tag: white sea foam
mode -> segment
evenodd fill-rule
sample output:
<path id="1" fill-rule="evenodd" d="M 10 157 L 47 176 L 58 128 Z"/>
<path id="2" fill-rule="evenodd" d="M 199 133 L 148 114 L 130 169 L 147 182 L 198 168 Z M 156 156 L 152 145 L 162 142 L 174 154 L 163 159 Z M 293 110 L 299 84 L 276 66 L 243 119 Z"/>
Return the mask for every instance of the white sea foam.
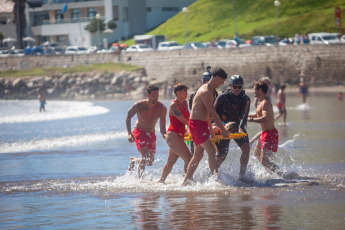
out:
<path id="1" fill-rule="evenodd" d="M 56 138 L 49 138 L 25 142 L 5 143 L 0 145 L 0 153 L 17 152 L 24 152 L 36 150 L 49 150 L 56 149 L 62 147 L 69 147 L 94 143 L 110 140 L 118 138 L 126 138 L 128 133 L 124 131 L 122 132 L 111 132 L 95 134 L 90 134 L 71 136 L 67 136 Z"/>
<path id="2" fill-rule="evenodd" d="M 57 101 L 48 101 L 45 112 L 39 112 L 39 106 L 37 101 L 27 100 L 25 101 L 0 101 L 1 108 L 0 115 L 0 124 L 10 123 L 27 122 L 31 122 L 53 120 L 59 120 L 63 119 L 80 117 L 91 116 L 102 114 L 109 112 L 108 109 L 100 106 L 96 106 L 91 102 Z"/>

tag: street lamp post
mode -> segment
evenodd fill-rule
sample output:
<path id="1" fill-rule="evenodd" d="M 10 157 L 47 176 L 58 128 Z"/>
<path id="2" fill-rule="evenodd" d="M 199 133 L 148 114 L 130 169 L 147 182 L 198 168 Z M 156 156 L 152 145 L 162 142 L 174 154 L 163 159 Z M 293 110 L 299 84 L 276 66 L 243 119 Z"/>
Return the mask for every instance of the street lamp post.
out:
<path id="1" fill-rule="evenodd" d="M 237 29 L 236 13 L 236 0 L 233 0 L 234 15 L 234 31 L 236 38 L 238 36 Z"/>
<path id="2" fill-rule="evenodd" d="M 184 14 L 184 26 L 185 40 L 185 45 L 187 42 L 187 15 L 188 11 L 187 7 L 183 7 L 182 11 Z"/>
<path id="3" fill-rule="evenodd" d="M 278 9 L 280 5 L 280 1 L 279 0 L 275 0 L 274 3 L 274 4 L 276 8 L 276 44 L 278 44 Z"/>
<path id="4" fill-rule="evenodd" d="M 101 15 L 100 14 L 96 14 L 95 17 L 97 21 L 97 49 L 101 48 L 99 46 L 99 37 L 100 27 L 100 23 Z"/>

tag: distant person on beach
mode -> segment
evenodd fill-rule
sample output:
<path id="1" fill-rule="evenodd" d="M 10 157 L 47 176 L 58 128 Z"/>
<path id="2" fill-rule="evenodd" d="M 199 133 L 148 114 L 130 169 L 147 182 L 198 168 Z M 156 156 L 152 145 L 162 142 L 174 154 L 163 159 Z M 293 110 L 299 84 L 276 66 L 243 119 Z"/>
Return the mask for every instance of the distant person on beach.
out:
<path id="1" fill-rule="evenodd" d="M 282 115 L 283 117 L 284 125 L 286 125 L 286 119 L 287 115 L 286 106 L 286 96 L 284 90 L 285 92 L 286 85 L 281 83 L 280 88 L 277 94 L 277 102 L 276 106 L 277 106 L 279 110 L 279 115 L 278 113 L 275 117 L 275 120 L 279 119 Z"/>
<path id="2" fill-rule="evenodd" d="M 42 91 L 38 88 L 37 87 L 36 91 L 38 95 L 38 99 L 40 103 L 40 107 L 39 111 L 42 112 L 40 111 L 45 111 L 45 108 L 46 100 L 45 96 Z"/>
<path id="3" fill-rule="evenodd" d="M 180 156 L 185 162 L 184 169 L 185 173 L 187 172 L 187 168 L 192 156 L 185 142 L 184 143 L 184 138 L 186 131 L 186 125 L 188 125 L 189 118 L 190 114 L 188 109 L 188 105 L 186 99 L 188 94 L 187 91 L 187 86 L 181 83 L 176 83 L 174 86 L 174 94 L 176 95 L 176 99 L 171 103 L 169 109 L 169 113 L 170 125 L 165 136 L 165 139 L 169 147 L 168 159 L 163 169 L 159 182 L 164 183 L 167 177 L 170 173 L 174 165 Z"/>
<path id="4" fill-rule="evenodd" d="M 274 125 L 274 117 L 273 106 L 270 100 L 266 95 L 268 88 L 267 84 L 261 80 L 255 84 L 254 90 L 254 94 L 258 101 L 255 115 L 249 115 L 248 121 L 251 122 L 260 123 L 262 132 L 254 150 L 254 155 L 265 168 L 270 170 L 278 174 L 279 176 L 284 177 L 278 166 L 272 161 L 273 156 L 274 156 L 272 152 L 277 152 L 279 139 L 279 135 L 277 130 Z"/>
<path id="5" fill-rule="evenodd" d="M 210 133 L 208 119 L 210 119 L 210 114 L 215 123 L 220 129 L 221 133 L 224 138 L 228 138 L 229 132 L 225 128 L 222 123 L 214 107 L 214 102 L 213 91 L 217 88 L 223 84 L 227 77 L 226 72 L 221 68 L 217 68 L 212 72 L 212 77 L 208 83 L 201 86 L 198 90 L 193 100 L 192 108 L 188 126 L 194 143 L 194 154 L 188 166 L 187 172 L 184 180 L 183 185 L 189 184 L 192 180 L 193 175 L 199 164 L 203 156 L 204 149 L 208 152 L 208 157 L 209 167 L 211 172 L 218 180 L 218 172 L 216 158 L 216 150 L 212 143 L 210 137 Z"/>
<path id="6" fill-rule="evenodd" d="M 211 67 L 212 66 L 207 66 L 206 68 L 206 72 L 203 73 L 201 77 L 201 80 L 202 84 L 205 84 L 209 82 L 212 76 Z M 195 93 L 191 94 L 189 100 L 189 109 L 192 110 L 192 106 L 194 97 L 196 95 L 196 91 Z M 214 89 L 213 92 L 214 102 L 218 96 L 218 93 L 216 89 Z M 192 140 L 190 143 L 191 147 L 191 152 L 193 156 L 194 150 L 194 145 Z M 212 126 L 212 124 L 210 120 L 209 122 L 209 128 L 213 127 Z"/>
<path id="7" fill-rule="evenodd" d="M 250 108 L 250 99 L 245 93 L 243 89 L 244 82 L 242 77 L 239 75 L 233 75 L 230 77 L 229 84 L 230 88 L 218 97 L 215 103 L 215 108 L 217 113 L 220 117 L 223 123 L 234 122 L 236 123 L 236 132 L 247 133 L 246 129 L 248 116 Z M 250 151 L 248 135 L 244 137 L 239 139 L 235 139 L 236 144 L 240 147 L 242 152 L 240 160 L 240 169 L 239 180 L 244 180 L 246 168 L 248 164 Z M 218 150 L 217 160 L 218 168 L 227 157 L 230 141 L 230 139 L 220 140 L 220 141 L 216 143 Z"/>
<path id="8" fill-rule="evenodd" d="M 160 120 L 160 131 L 164 139 L 166 131 L 166 117 L 167 109 L 162 103 L 158 101 L 159 95 L 159 89 L 156 85 L 151 85 L 147 87 L 147 99 L 142 100 L 137 102 L 128 110 L 126 118 L 126 125 L 128 133 L 128 142 L 135 142 L 138 150 L 142 158 L 137 158 L 131 157 L 130 160 L 129 172 L 134 170 L 135 163 L 139 163 L 138 170 L 139 178 L 141 178 L 146 166 L 152 166 L 154 160 L 156 148 L 156 143 L 155 126 L 159 118 Z M 131 119 L 136 113 L 137 119 L 133 132 L 132 133 L 131 126 Z"/>
<path id="9" fill-rule="evenodd" d="M 343 97 L 342 96 L 342 92 L 338 92 L 337 97 L 338 101 L 342 101 Z"/>
<path id="10" fill-rule="evenodd" d="M 302 102 L 305 103 L 306 103 L 306 101 L 308 93 L 308 86 L 306 82 L 305 83 L 305 79 L 306 78 L 302 77 L 300 79 L 299 87 L 298 85 L 299 89 L 299 93 L 302 97 Z"/>

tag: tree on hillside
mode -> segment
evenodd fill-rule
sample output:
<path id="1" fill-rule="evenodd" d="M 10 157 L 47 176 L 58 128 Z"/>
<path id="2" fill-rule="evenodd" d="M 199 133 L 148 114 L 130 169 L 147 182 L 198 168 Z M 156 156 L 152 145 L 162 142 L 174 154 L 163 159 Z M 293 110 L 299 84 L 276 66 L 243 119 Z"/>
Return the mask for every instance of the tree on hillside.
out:
<path id="1" fill-rule="evenodd" d="M 104 20 L 100 19 L 97 20 L 95 17 L 84 29 L 89 31 L 90 33 L 103 32 L 105 30 L 106 26 L 104 22 Z"/>

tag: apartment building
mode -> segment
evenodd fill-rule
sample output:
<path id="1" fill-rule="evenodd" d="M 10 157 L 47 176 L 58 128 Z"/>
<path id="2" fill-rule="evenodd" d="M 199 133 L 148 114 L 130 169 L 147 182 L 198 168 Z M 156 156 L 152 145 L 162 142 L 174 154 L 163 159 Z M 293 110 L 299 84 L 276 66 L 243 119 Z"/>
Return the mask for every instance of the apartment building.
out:
<path id="1" fill-rule="evenodd" d="M 16 37 L 17 39 L 15 20 L 13 12 L 14 7 L 14 3 L 10 1 L 4 0 L 0 0 L 0 32 L 3 34 L 5 42 L 4 43 L 4 40 L 2 44 L 0 44 L 0 48 L 3 46 L 8 47 L 6 46 L 10 47 L 16 44 Z"/>
<path id="2" fill-rule="evenodd" d="M 111 43 L 120 40 L 124 40 L 134 35 L 143 34 L 159 25 L 182 10 L 182 8 L 194 3 L 197 0 L 42 0 L 42 5 L 34 8 L 27 6 L 26 9 L 26 35 L 33 37 L 40 43 L 46 41 L 62 43 L 68 45 L 74 45 L 88 47 L 94 45 L 98 45 L 104 41 Z M 90 34 L 84 27 L 89 24 L 96 14 L 100 14 L 102 19 L 107 23 L 112 20 L 117 24 L 116 30 L 107 30 L 101 33 Z M 31 1 L 39 1 L 37 0 L 28 0 Z"/>

